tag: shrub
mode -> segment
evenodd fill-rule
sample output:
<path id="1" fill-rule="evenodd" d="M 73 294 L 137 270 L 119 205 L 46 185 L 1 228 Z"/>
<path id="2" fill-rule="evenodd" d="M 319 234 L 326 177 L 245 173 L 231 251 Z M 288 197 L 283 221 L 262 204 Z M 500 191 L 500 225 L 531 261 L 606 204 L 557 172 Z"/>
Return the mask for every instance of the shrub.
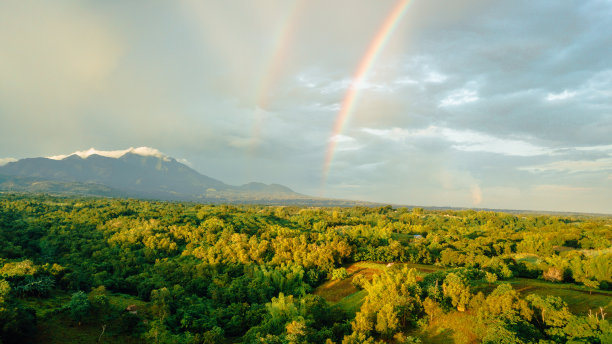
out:
<path id="1" fill-rule="evenodd" d="M 561 282 L 563 279 L 563 271 L 555 267 L 551 267 L 543 273 L 543 278 L 546 280 L 553 282 Z"/>
<path id="2" fill-rule="evenodd" d="M 346 279 L 349 275 L 346 269 L 344 268 L 340 268 L 338 269 L 334 269 L 332 272 L 332 280 L 341 280 Z"/>

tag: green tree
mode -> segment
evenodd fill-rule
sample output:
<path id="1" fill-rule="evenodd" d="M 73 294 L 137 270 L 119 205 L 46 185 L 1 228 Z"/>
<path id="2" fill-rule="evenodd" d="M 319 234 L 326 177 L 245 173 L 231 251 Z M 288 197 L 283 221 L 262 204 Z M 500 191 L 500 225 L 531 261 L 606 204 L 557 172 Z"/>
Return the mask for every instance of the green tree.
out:
<path id="1" fill-rule="evenodd" d="M 343 266 L 342 268 L 334 269 L 332 272 L 332 280 L 341 280 L 346 279 L 349 275 L 347 271 Z"/>
<path id="2" fill-rule="evenodd" d="M 487 272 L 485 274 L 485 280 L 489 283 L 495 283 L 497 280 L 497 275 L 493 273 Z"/>
<path id="3" fill-rule="evenodd" d="M 444 297 L 450 298 L 452 306 L 457 308 L 458 311 L 462 312 L 466 310 L 466 307 L 470 300 L 471 296 L 469 286 L 465 283 L 463 278 L 459 275 L 454 273 L 449 273 L 446 277 L 442 285 Z"/>
<path id="4" fill-rule="evenodd" d="M 82 291 L 78 291 L 72 295 L 71 299 L 68 306 L 70 315 L 74 321 L 78 322 L 79 326 L 81 325 L 81 320 L 89 314 L 90 308 L 90 304 L 87 295 Z"/>

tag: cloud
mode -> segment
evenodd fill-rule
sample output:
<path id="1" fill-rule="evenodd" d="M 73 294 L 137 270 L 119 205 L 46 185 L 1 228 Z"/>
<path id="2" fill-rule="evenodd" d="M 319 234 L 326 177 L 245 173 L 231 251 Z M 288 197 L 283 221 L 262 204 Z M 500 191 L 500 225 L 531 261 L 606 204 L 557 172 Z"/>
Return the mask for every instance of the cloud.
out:
<path id="1" fill-rule="evenodd" d="M 436 71 L 432 71 L 430 70 L 424 80 L 425 82 L 430 83 L 444 83 L 448 78 L 448 76 Z"/>
<path id="2" fill-rule="evenodd" d="M 341 97 L 346 93 L 349 88 L 355 89 L 360 91 L 383 92 L 387 93 L 396 91 L 398 82 L 394 81 L 375 80 L 375 78 L 365 78 L 355 82 L 351 77 L 346 77 L 339 79 L 332 79 L 326 76 L 309 75 L 305 73 L 301 73 L 296 79 L 301 86 L 310 89 L 315 90 L 323 95 L 331 95 Z M 401 80 L 398 84 L 402 84 Z"/>
<path id="3" fill-rule="evenodd" d="M 11 158 L 0 158 L 0 166 L 6 165 L 8 163 L 17 161 L 17 159 Z"/>
<path id="4" fill-rule="evenodd" d="M 596 145 L 596 146 L 576 147 L 575 148 L 576 150 L 583 151 L 597 151 L 608 152 L 612 153 L 612 145 Z"/>
<path id="5" fill-rule="evenodd" d="M 439 107 L 448 107 L 457 106 L 474 102 L 479 100 L 478 92 L 474 90 L 466 89 L 459 89 L 451 93 L 445 98 L 440 102 Z"/>
<path id="6" fill-rule="evenodd" d="M 190 167 L 193 167 L 193 165 L 189 160 L 182 158 L 177 158 L 179 159 L 175 159 L 180 163 L 181 163 Z"/>
<path id="7" fill-rule="evenodd" d="M 143 156 L 152 156 L 168 160 L 170 158 L 158 150 L 154 148 L 148 147 L 139 147 L 135 148 L 131 147 L 130 148 L 123 150 L 103 151 L 93 148 L 83 151 L 76 151 L 70 154 L 64 155 L 59 155 L 47 157 L 49 159 L 58 160 L 62 160 L 69 156 L 76 155 L 84 159 L 92 155 L 98 155 L 106 157 L 114 158 L 118 158 L 128 153 L 136 154 Z"/>
<path id="8" fill-rule="evenodd" d="M 361 149 L 363 146 L 359 145 L 356 139 L 346 135 L 338 134 L 333 136 L 328 140 L 331 142 L 335 142 L 336 146 L 335 151 L 352 151 Z"/>
<path id="9" fill-rule="evenodd" d="M 593 191 L 593 188 L 587 187 L 580 187 L 565 185 L 550 185 L 544 184 L 546 185 L 538 185 L 533 188 L 537 192 L 556 192 L 563 193 L 586 192 Z"/>
<path id="10" fill-rule="evenodd" d="M 566 172 L 570 173 L 587 172 L 612 171 L 612 158 L 600 158 L 602 159 L 590 160 L 566 160 L 556 161 L 545 164 L 536 165 L 518 168 L 520 169 L 534 173 L 549 172 Z"/>
<path id="11" fill-rule="evenodd" d="M 547 102 L 548 101 L 557 101 L 564 100 L 572 98 L 576 96 L 577 92 L 573 91 L 564 90 L 563 92 L 555 94 L 553 93 L 548 93 L 546 97 Z"/>
<path id="12" fill-rule="evenodd" d="M 48 156 L 92 146 L 123 152 L 125 147 L 153 146 L 172 156 L 188 158 L 196 170 L 236 185 L 256 181 L 285 184 L 308 194 L 318 194 L 324 157 L 338 112 L 356 69 L 391 8 L 388 1 L 279 1 L 268 0 L 240 3 L 241 11 L 236 11 L 237 1 L 208 1 L 152 2 L 144 12 L 140 2 L 127 2 L 119 7 L 110 2 L 34 1 L 0 1 L 0 77 L 0 157 Z M 547 209 L 608 210 L 612 191 L 607 168 L 612 127 L 611 5 L 609 1 L 556 2 L 523 0 L 498 3 L 483 0 L 433 1 L 414 1 L 372 65 L 364 82 L 352 86 L 360 90 L 338 143 L 328 180 L 329 196 L 415 204 Z M 533 191 L 538 184 L 594 188 L 581 194 L 560 194 L 550 188 Z"/>
<path id="13" fill-rule="evenodd" d="M 408 130 L 399 128 L 385 129 L 381 129 L 363 128 L 362 131 L 388 140 L 401 141 L 423 138 L 434 139 L 442 139 L 452 143 L 453 148 L 461 151 L 472 152 L 483 152 L 499 154 L 511 156 L 531 156 L 546 155 L 554 153 L 553 149 L 539 146 L 523 140 L 500 138 L 486 134 L 470 130 L 458 130 L 449 128 L 434 126 L 430 126 L 424 129 Z"/>

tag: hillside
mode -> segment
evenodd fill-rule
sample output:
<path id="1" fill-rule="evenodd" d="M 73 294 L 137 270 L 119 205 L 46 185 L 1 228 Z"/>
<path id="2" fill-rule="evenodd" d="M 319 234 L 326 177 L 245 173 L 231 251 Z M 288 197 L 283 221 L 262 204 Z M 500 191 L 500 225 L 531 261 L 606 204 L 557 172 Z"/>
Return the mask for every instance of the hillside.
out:
<path id="1" fill-rule="evenodd" d="M 79 152 L 65 156 L 30 158 L 23 159 L 0 166 L 0 190 L 16 192 L 42 192 L 58 194 L 75 194 L 169 200 L 198 201 L 233 201 L 240 202 L 309 199 L 282 185 L 252 182 L 241 186 L 233 186 L 202 174 L 171 157 L 166 156 L 151 148 L 142 147 L 128 149 L 116 154 L 108 154 L 92 149 L 85 153 Z"/>

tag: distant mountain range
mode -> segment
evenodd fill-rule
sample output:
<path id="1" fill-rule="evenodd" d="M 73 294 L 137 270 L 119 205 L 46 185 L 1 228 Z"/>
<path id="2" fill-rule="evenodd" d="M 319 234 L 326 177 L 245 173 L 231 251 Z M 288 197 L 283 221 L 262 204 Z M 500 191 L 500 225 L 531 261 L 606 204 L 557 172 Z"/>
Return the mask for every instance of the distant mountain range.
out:
<path id="1" fill-rule="evenodd" d="M 92 149 L 67 155 L 44 158 L 26 158 L 0 166 L 0 191 L 88 195 L 112 197 L 127 197 L 168 200 L 225 202 L 243 202 L 247 203 L 258 202 L 300 201 L 300 203 L 310 203 L 314 198 L 297 193 L 285 186 L 277 184 L 266 184 L 254 182 L 239 186 L 228 185 L 221 181 L 201 174 L 188 166 L 151 148 L 141 147 L 117 151 L 99 151 Z"/>

